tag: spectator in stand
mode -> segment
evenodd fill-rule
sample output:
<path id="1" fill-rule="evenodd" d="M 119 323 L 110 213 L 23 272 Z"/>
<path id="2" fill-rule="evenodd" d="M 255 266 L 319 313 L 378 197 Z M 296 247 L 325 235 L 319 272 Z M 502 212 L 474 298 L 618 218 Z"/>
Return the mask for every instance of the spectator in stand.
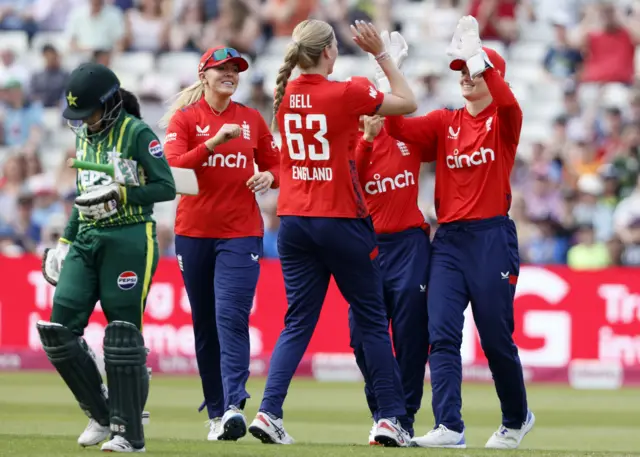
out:
<path id="1" fill-rule="evenodd" d="M 2 180 L 0 182 L 0 225 L 6 225 L 10 224 L 17 209 L 17 201 L 26 178 L 26 166 L 24 156 L 20 155 L 13 155 L 6 159 L 3 164 Z"/>
<path id="2" fill-rule="evenodd" d="M 527 216 L 531 219 L 542 219 L 547 216 L 557 221 L 561 219 L 563 214 L 563 202 L 561 194 L 555 183 L 550 180 L 548 174 L 541 172 L 534 173 L 530 182 L 526 193 L 527 197 Z"/>
<path id="3" fill-rule="evenodd" d="M 589 83 L 604 83 L 617 82 L 627 84 L 632 84 L 634 78 L 635 46 L 640 43 L 640 28 L 636 22 L 631 22 L 630 18 L 624 18 L 616 8 L 617 3 L 603 2 L 586 6 L 584 19 L 581 23 L 574 39 L 574 45 L 583 51 L 585 56 L 584 69 L 581 75 L 581 81 Z"/>
<path id="4" fill-rule="evenodd" d="M 618 151 L 623 145 L 623 138 L 624 122 L 621 109 L 617 107 L 612 106 L 604 109 L 604 113 L 596 125 L 597 133 L 597 140 L 601 147 L 602 160 L 607 161 L 613 159 Z"/>
<path id="5" fill-rule="evenodd" d="M 204 9 L 201 0 L 191 0 L 191 1 L 179 3 L 179 2 L 174 3 L 174 13 L 175 19 L 171 24 L 169 44 L 172 51 L 187 51 L 200 52 L 201 48 L 201 40 L 204 35 Z"/>
<path id="6" fill-rule="evenodd" d="M 427 31 L 427 38 L 445 41 L 451 40 L 451 30 L 454 30 L 460 17 L 460 0 L 436 0 L 434 3 L 424 2 L 428 9 L 425 13 L 425 27 Z"/>
<path id="7" fill-rule="evenodd" d="M 15 243 L 19 246 L 26 252 L 35 252 L 37 244 L 40 240 L 40 227 L 34 223 L 32 216 L 34 201 L 33 196 L 27 190 L 19 194 L 17 200 L 15 218 L 10 224 L 12 228 Z"/>
<path id="8" fill-rule="evenodd" d="M 5 144 L 11 147 L 20 148 L 23 152 L 32 153 L 38 150 L 43 136 L 43 112 L 42 105 L 38 102 L 31 102 L 24 93 L 21 83 L 16 80 L 10 80 L 4 84 L 6 105 L 4 108 L 4 126 Z"/>
<path id="9" fill-rule="evenodd" d="M 640 174 L 637 179 L 636 186 L 633 192 L 627 197 L 622 200 L 617 207 L 614 213 L 614 228 L 619 238 L 626 244 L 633 242 L 633 235 L 631 229 L 632 224 L 635 220 L 640 219 Z"/>
<path id="10" fill-rule="evenodd" d="M 570 145 L 565 154 L 564 160 L 565 174 L 565 184 L 575 188 L 580 177 L 586 174 L 596 174 L 602 163 L 602 158 L 598 151 L 597 146 L 594 142 L 584 138 Z"/>
<path id="11" fill-rule="evenodd" d="M 532 237 L 528 245 L 523 245 L 522 251 L 525 255 L 523 262 L 527 262 L 539 265 L 550 264 L 566 264 L 566 257 L 569 244 L 564 230 L 552 216 L 547 215 L 542 217 L 532 218 L 532 222 L 535 224 L 536 232 Z"/>
<path id="12" fill-rule="evenodd" d="M 424 93 L 418 100 L 418 109 L 415 114 L 418 115 L 422 115 L 438 109 L 443 108 L 445 104 L 438 89 L 438 83 L 440 79 L 440 73 L 433 71 L 429 71 L 422 76 L 421 81 L 424 88 Z"/>
<path id="13" fill-rule="evenodd" d="M 610 262 L 610 266 L 623 266 L 622 259 L 622 255 L 624 250 L 624 246 L 620 240 L 616 236 L 606 243 L 607 248 L 609 255 Z"/>
<path id="14" fill-rule="evenodd" d="M 613 209 L 601 200 L 604 190 L 604 183 L 598 175 L 591 174 L 587 174 L 580 177 L 577 186 L 578 193 L 576 202 L 572 210 L 574 223 L 578 225 L 589 225 L 594 232 L 596 241 L 607 241 L 614 235 L 613 230 Z"/>
<path id="15" fill-rule="evenodd" d="M 0 0 L 0 30 L 21 30 L 27 33 L 30 41 L 37 30 L 37 27 L 31 14 L 34 0 Z"/>
<path id="16" fill-rule="evenodd" d="M 600 269 L 609 266 L 611 262 L 607 246 L 604 242 L 596 241 L 593 225 L 586 223 L 580 225 L 576 233 L 577 243 L 568 250 L 567 259 L 567 263 L 570 268 L 581 270 L 585 270 Z"/>
<path id="17" fill-rule="evenodd" d="M 273 118 L 273 98 L 267 91 L 264 86 L 264 76 L 260 71 L 255 71 L 251 76 L 251 87 L 248 100 L 246 102 L 247 105 L 259 111 L 267 124 L 267 125 L 271 125 Z"/>
<path id="18" fill-rule="evenodd" d="M 4 84 L 10 80 L 16 80 L 20 82 L 23 87 L 28 87 L 29 81 L 30 83 L 31 74 L 28 68 L 17 60 L 15 52 L 11 49 L 4 49 L 0 52 L 0 56 L 2 65 L 0 68 L 0 84 Z"/>
<path id="19" fill-rule="evenodd" d="M 169 16 L 163 13 L 162 0 L 139 0 L 137 8 L 128 9 L 125 14 L 125 30 L 123 42 L 124 49 L 131 51 L 145 51 L 158 53 L 169 48 L 170 23 Z"/>
<path id="20" fill-rule="evenodd" d="M 502 42 L 507 46 L 518 38 L 518 27 L 516 22 L 517 0 L 471 0 L 469 10 L 469 14 L 475 17 L 479 24 L 480 36 L 483 41 L 488 40 L 497 40 Z"/>
<path id="21" fill-rule="evenodd" d="M 92 52 L 92 61 L 99 64 L 109 67 L 111 66 L 112 52 L 109 50 L 97 49 Z"/>
<path id="22" fill-rule="evenodd" d="M 640 267 L 640 218 L 636 218 L 629 224 L 628 231 L 629 236 L 628 241 L 621 255 L 621 263 L 626 266 Z"/>
<path id="23" fill-rule="evenodd" d="M 77 52 L 85 52 L 100 49 L 122 49 L 125 32 L 124 15 L 118 7 L 106 4 L 104 0 L 90 0 L 85 4 L 80 4 L 71 11 L 69 21 L 67 25 L 66 32 L 70 41 L 70 50 Z"/>
<path id="24" fill-rule="evenodd" d="M 73 8 L 85 0 L 35 0 L 31 8 L 31 14 L 36 24 L 38 31 L 63 31 L 68 20 L 69 13 Z"/>
<path id="25" fill-rule="evenodd" d="M 45 65 L 43 69 L 32 76 L 30 88 L 30 93 L 33 100 L 38 101 L 46 108 L 56 107 L 60 105 L 69 76 L 68 72 L 62 68 L 60 55 L 54 46 L 48 44 L 42 47 L 42 55 L 45 61 Z"/>
<path id="26" fill-rule="evenodd" d="M 579 71 L 582 65 L 583 59 L 580 51 L 572 47 L 568 39 L 567 29 L 570 24 L 569 17 L 565 14 L 558 14 L 552 22 L 554 30 L 554 42 L 549 45 L 548 49 L 543 61 L 543 66 L 548 76 L 553 79 L 564 80 L 574 78 Z"/>
<path id="27" fill-rule="evenodd" d="M 232 47 L 241 53 L 253 56 L 257 55 L 257 48 L 258 42 L 261 32 L 261 26 L 260 19 L 258 15 L 259 7 L 259 2 L 252 0 L 220 0 L 219 5 L 219 14 L 217 18 L 209 22 L 205 27 L 205 34 L 203 38 L 201 47 L 205 48 L 209 43 L 224 43 Z"/>
<path id="28" fill-rule="evenodd" d="M 319 2 L 318 0 L 267 0 L 262 9 L 262 19 L 270 24 L 273 29 L 273 36 L 290 38 L 291 35 L 296 25 L 309 17 L 315 10 Z"/>

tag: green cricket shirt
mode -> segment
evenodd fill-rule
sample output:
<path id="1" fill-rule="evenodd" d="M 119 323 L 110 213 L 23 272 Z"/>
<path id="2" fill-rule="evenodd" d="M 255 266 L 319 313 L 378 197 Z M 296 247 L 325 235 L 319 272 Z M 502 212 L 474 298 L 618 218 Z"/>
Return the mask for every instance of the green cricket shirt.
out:
<path id="1" fill-rule="evenodd" d="M 139 119 L 127 113 L 123 109 L 117 121 L 108 131 L 92 137 L 91 142 L 86 139 L 86 130 L 76 138 L 76 157 L 80 160 L 103 164 L 111 163 L 114 157 L 137 161 L 140 186 L 121 186 L 121 203 L 117 213 L 107 218 L 95 221 L 87 219 L 74 208 L 63 236 L 63 241 L 73 242 L 78 232 L 95 227 L 112 227 L 153 221 L 153 203 L 172 200 L 176 197 L 175 183 L 161 143 L 149 126 Z M 114 178 L 104 173 L 88 170 L 78 169 L 76 181 L 78 194 L 82 193 L 92 186 L 107 185 L 114 183 Z"/>

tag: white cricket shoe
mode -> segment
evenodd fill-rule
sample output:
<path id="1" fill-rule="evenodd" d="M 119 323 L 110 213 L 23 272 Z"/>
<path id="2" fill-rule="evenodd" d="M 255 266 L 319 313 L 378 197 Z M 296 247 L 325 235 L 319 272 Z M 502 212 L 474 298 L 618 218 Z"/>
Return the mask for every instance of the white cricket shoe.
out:
<path id="1" fill-rule="evenodd" d="M 127 453 L 142 452 L 146 452 L 145 446 L 139 449 L 134 448 L 125 438 L 119 435 L 115 435 L 110 441 L 108 441 L 102 445 L 101 450 L 105 452 L 114 452 Z"/>
<path id="2" fill-rule="evenodd" d="M 258 412 L 255 418 L 249 427 L 249 432 L 257 439 L 266 444 L 293 444 L 294 442 L 293 438 L 284 430 L 282 419 L 273 418 L 268 414 L 262 412 Z"/>
<path id="3" fill-rule="evenodd" d="M 219 418 L 210 419 L 204 424 L 209 428 L 209 432 L 207 437 L 208 441 L 217 441 L 222 432 L 222 420 L 218 417 Z"/>
<path id="4" fill-rule="evenodd" d="M 84 447 L 96 445 L 108 438 L 110 434 L 110 430 L 109 426 L 101 426 L 98 422 L 91 418 L 87 426 L 83 432 L 79 437 L 77 441 L 79 445 Z"/>
<path id="5" fill-rule="evenodd" d="M 450 430 L 445 425 L 439 425 L 438 427 L 430 431 L 425 436 L 414 438 L 411 441 L 411 446 L 414 447 L 441 448 L 466 448 L 466 444 L 464 432 L 460 433 Z"/>
<path id="6" fill-rule="evenodd" d="M 246 435 L 247 431 L 247 426 L 245 416 L 241 410 L 233 406 L 231 406 L 224 414 L 221 421 L 222 433 L 219 435 L 218 440 L 231 441 L 236 441 Z"/>
<path id="7" fill-rule="evenodd" d="M 408 432 L 395 420 L 384 418 L 378 421 L 376 425 L 376 429 L 374 438 L 376 442 L 386 447 L 408 447 L 410 444 L 411 438 Z"/>
<path id="8" fill-rule="evenodd" d="M 369 435 L 369 445 L 375 446 L 377 445 L 381 445 L 375 440 L 375 436 L 377 429 L 377 423 L 374 421 L 371 429 Z"/>
<path id="9" fill-rule="evenodd" d="M 514 449 L 518 448 L 523 438 L 533 427 L 535 423 L 535 415 L 530 411 L 528 411 L 527 418 L 520 429 L 510 429 L 501 425 L 497 431 L 490 437 L 485 446 L 485 448 L 498 449 Z"/>

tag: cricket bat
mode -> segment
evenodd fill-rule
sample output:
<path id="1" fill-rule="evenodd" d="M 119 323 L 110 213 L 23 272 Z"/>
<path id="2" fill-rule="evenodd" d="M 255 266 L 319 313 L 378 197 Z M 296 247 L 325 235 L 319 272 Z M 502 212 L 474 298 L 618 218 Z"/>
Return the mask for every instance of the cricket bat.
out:
<path id="1" fill-rule="evenodd" d="M 119 184 L 131 186 L 140 186 L 137 167 L 137 162 L 133 160 L 115 158 L 114 163 L 104 164 L 99 164 L 91 162 L 74 159 L 67 159 L 67 165 L 71 168 L 89 170 L 104 173 L 114 178 Z M 197 178 L 194 171 L 190 169 L 170 167 L 176 186 L 176 193 L 184 195 L 197 195 L 199 190 Z"/>

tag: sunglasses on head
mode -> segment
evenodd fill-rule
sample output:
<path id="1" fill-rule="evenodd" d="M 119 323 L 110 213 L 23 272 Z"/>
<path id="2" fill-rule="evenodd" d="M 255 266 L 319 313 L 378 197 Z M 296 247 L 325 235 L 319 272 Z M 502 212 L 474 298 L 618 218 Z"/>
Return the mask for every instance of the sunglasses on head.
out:
<path id="1" fill-rule="evenodd" d="M 216 63 L 230 58 L 234 58 L 241 57 L 240 53 L 236 50 L 232 48 L 222 48 L 214 51 L 206 60 L 202 65 L 202 68 L 206 68 L 208 63 L 211 62 Z"/>

